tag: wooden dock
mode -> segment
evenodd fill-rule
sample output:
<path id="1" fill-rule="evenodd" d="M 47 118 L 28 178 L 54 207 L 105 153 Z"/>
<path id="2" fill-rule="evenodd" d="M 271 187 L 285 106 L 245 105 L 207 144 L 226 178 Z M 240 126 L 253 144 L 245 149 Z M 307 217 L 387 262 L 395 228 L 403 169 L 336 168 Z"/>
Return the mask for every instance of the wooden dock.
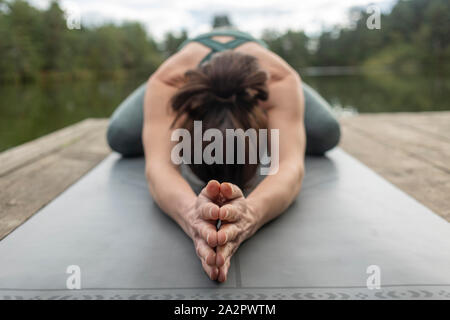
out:
<path id="1" fill-rule="evenodd" d="M 426 112 L 422 113 L 400 113 L 366 114 L 341 119 L 342 129 L 342 139 L 340 144 L 342 148 L 386 179 L 448 221 L 450 221 L 450 112 Z"/>
<path id="2" fill-rule="evenodd" d="M 0 154 L 0 240 L 4 237 L 70 186 L 108 155 L 110 150 L 105 141 L 105 134 L 108 121 L 104 119 L 89 119 L 6 151 Z"/>
<path id="3" fill-rule="evenodd" d="M 385 178 L 450 222 L 450 112 L 434 112 L 428 113 L 369 114 L 341 118 L 342 134 L 341 147 Z M 0 154 L 0 240 L 24 222 L 41 208 L 51 201 L 95 166 L 111 152 L 106 143 L 105 137 L 108 119 L 88 119 L 79 123 L 6 151 Z"/>

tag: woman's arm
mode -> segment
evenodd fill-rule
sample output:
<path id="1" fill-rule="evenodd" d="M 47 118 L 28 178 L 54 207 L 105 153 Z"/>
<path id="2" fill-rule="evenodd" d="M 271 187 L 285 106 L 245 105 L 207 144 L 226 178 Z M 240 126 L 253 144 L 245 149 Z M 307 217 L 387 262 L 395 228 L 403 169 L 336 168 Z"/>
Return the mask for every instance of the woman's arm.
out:
<path id="1" fill-rule="evenodd" d="M 169 85 L 159 78 L 159 74 L 155 73 L 148 81 L 146 93 L 144 101 L 144 117 L 143 136 L 142 136 L 146 162 L 146 174 L 151 195 L 160 208 L 171 217 L 186 231 L 185 218 L 185 214 L 192 206 L 195 201 L 196 196 L 192 189 L 181 175 L 177 166 L 171 162 L 170 154 L 172 145 L 170 138 L 171 132 L 170 128 L 173 118 L 169 109 L 170 98 L 178 89 L 174 86 Z"/>
<path id="2" fill-rule="evenodd" d="M 215 266 L 216 254 L 212 248 L 217 245 L 217 234 L 215 221 L 218 217 L 219 207 L 213 202 L 218 195 L 220 186 L 217 181 L 210 182 L 197 197 L 187 182 L 181 175 L 178 167 L 171 160 L 171 152 L 173 145 L 171 141 L 171 127 L 174 117 L 169 104 L 171 98 L 178 89 L 176 84 L 177 75 L 182 74 L 184 68 L 192 68 L 198 61 L 185 58 L 175 55 L 171 62 L 162 65 L 154 75 L 148 81 L 144 104 L 144 124 L 142 136 L 146 161 L 146 174 L 151 195 L 160 208 L 180 225 L 186 234 L 193 240 L 195 248 L 205 271 L 213 280 L 217 279 L 218 270 Z"/>
<path id="3" fill-rule="evenodd" d="M 223 283 L 227 278 L 231 258 L 241 243 L 253 235 L 262 225 L 281 214 L 292 202 L 300 190 L 304 172 L 304 153 L 306 141 L 303 121 L 304 105 L 303 93 L 301 87 L 300 76 L 293 72 L 271 84 L 269 102 L 267 100 L 269 129 L 279 129 L 279 164 L 277 173 L 266 177 L 246 198 L 238 187 L 229 183 L 222 183 L 220 187 L 221 193 L 227 200 L 226 204 L 219 209 L 219 217 L 223 222 L 217 234 L 218 245 L 216 252 L 216 264 L 219 268 L 218 280 Z"/>
<path id="4" fill-rule="evenodd" d="M 192 207 L 196 199 L 196 195 L 180 173 L 179 167 L 171 161 L 171 152 L 173 145 L 171 141 L 171 126 L 175 116 L 169 103 L 172 97 L 184 83 L 184 71 L 195 67 L 198 59 L 192 54 L 184 50 L 171 56 L 152 74 L 147 83 L 143 109 L 144 115 L 142 138 L 146 163 L 146 174 L 151 195 L 160 208 L 171 217 L 187 232 L 185 217 L 188 209 Z"/>
<path id="5" fill-rule="evenodd" d="M 261 227 L 265 223 L 281 214 L 292 202 L 300 190 L 304 172 L 304 154 L 306 142 L 303 116 L 304 118 L 304 101 L 300 78 L 295 71 L 290 71 L 286 76 L 272 84 L 269 88 L 270 92 L 268 118 L 269 129 L 279 129 L 279 169 L 276 174 L 267 176 L 251 193 L 247 198 L 249 205 L 257 216 L 258 223 L 257 228 Z"/>

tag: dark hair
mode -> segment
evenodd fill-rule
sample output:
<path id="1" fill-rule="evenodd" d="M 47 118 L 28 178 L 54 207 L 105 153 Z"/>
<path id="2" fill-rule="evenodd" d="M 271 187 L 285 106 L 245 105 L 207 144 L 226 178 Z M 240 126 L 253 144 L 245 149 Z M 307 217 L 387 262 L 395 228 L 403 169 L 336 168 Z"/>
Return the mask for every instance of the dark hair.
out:
<path id="1" fill-rule="evenodd" d="M 247 54 L 227 50 L 213 55 L 211 60 L 202 64 L 195 70 L 189 70 L 185 73 L 186 83 L 172 98 L 171 105 L 176 114 L 172 127 L 179 122 L 179 127 L 187 129 L 193 135 L 194 121 L 201 119 L 204 131 L 210 128 L 218 128 L 222 133 L 225 140 L 225 129 L 241 129 L 246 130 L 250 128 L 259 129 L 267 128 L 267 119 L 264 111 L 257 106 L 259 100 L 268 100 L 268 90 L 266 85 L 267 73 L 261 69 L 255 57 Z M 247 139 L 246 146 L 245 164 L 236 164 L 236 149 L 234 164 L 225 164 L 225 151 L 224 155 L 224 164 L 193 164 L 193 153 L 190 167 L 194 173 L 205 182 L 214 179 L 224 182 L 230 182 L 244 188 L 256 172 L 258 164 L 249 164 L 249 144 Z M 210 142 L 203 142 L 203 150 Z M 223 146 L 227 145 L 223 140 Z"/>

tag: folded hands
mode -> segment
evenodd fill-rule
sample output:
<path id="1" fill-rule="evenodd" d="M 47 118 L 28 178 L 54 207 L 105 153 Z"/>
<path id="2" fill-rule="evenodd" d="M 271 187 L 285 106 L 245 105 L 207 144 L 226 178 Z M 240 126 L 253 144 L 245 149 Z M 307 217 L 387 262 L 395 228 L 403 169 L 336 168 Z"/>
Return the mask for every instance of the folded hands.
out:
<path id="1" fill-rule="evenodd" d="M 220 282 L 226 281 L 230 264 L 231 258 L 242 242 L 252 236 L 258 228 L 259 221 L 256 214 L 238 186 L 230 183 L 220 183 L 212 179 L 197 197 L 195 202 L 191 207 L 186 217 L 186 222 L 188 234 L 193 240 L 196 252 L 201 261 L 204 270 L 212 280 L 216 280 Z M 219 229 L 216 228 L 219 219 L 221 221 Z"/>

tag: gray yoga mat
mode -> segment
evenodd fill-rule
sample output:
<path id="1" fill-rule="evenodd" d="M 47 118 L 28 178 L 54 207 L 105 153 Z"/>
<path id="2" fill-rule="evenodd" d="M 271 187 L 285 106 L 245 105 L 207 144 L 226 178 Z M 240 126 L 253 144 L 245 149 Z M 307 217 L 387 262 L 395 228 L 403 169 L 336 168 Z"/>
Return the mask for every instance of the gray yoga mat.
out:
<path id="1" fill-rule="evenodd" d="M 335 149 L 322 158 L 306 158 L 306 178 L 300 196 L 285 213 L 259 231 L 255 236 L 244 243 L 233 258 L 228 281 L 223 284 L 210 281 L 202 270 L 191 241 L 174 222 L 158 209 L 149 195 L 145 178 L 143 159 L 123 159 L 113 154 L 25 223 L 0 242 L 0 298 L 7 299 L 242 299 L 450 299 L 450 224 L 376 174 L 340 149 Z M 81 290 L 66 289 L 67 269 L 71 265 L 78 265 L 81 271 Z M 366 282 L 369 275 L 366 271 L 369 265 L 379 266 L 381 289 L 367 289 Z"/>

